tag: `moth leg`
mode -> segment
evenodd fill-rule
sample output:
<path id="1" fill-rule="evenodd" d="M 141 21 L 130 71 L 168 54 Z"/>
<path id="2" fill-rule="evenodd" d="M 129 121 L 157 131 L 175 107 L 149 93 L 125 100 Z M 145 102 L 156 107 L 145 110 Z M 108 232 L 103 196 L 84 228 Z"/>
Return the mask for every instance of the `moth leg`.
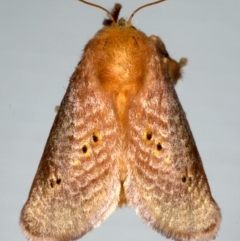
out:
<path id="1" fill-rule="evenodd" d="M 182 70 L 181 72 L 182 67 L 186 66 L 187 62 L 187 59 L 185 58 L 181 58 L 178 62 L 170 57 L 170 56 L 166 49 L 165 45 L 161 39 L 157 36 L 153 35 L 152 34 L 149 38 L 152 40 L 155 46 L 158 53 L 159 58 L 162 59 L 163 63 L 165 64 L 168 71 L 168 73 L 174 85 L 176 84 L 178 80 L 182 77 Z"/>
<path id="2" fill-rule="evenodd" d="M 58 112 L 60 108 L 60 106 L 58 104 L 57 107 L 56 105 L 54 109 L 55 113 L 59 113 Z"/>
<path id="3" fill-rule="evenodd" d="M 117 2 L 114 6 L 114 7 L 111 12 L 111 14 L 115 22 L 119 21 L 118 20 L 119 14 L 122 7 L 122 5 L 118 3 Z M 105 26 L 112 26 L 110 25 L 114 22 L 112 20 L 108 18 L 109 19 L 104 19 L 103 24 Z"/>

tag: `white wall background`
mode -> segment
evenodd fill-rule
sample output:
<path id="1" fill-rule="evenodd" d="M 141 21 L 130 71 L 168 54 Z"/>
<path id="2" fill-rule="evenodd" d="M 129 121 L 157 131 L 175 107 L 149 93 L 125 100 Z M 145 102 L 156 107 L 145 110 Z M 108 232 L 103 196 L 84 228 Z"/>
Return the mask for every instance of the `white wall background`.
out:
<path id="1" fill-rule="evenodd" d="M 83 4 L 75 0 L 1 0 L 0 5 L 0 149 L 0 240 L 13 241 L 25 241 L 18 224 L 20 210 L 25 202 L 55 115 L 54 107 L 59 104 L 65 92 L 70 77 L 81 55 L 85 44 L 102 26 L 102 21 L 106 14 L 102 11 Z M 213 195 L 222 210 L 223 220 L 217 241 L 240 241 L 240 164 L 239 160 L 240 152 L 240 1 L 234 0 L 169 0 L 169 1 L 147 8 L 137 13 L 133 20 L 134 26 L 149 34 L 159 35 L 164 41 L 172 57 L 178 59 L 183 56 L 189 58 L 189 64 L 184 70 L 184 77 L 177 87 L 178 94 L 185 110 L 193 133 L 202 157 Z M 132 209 L 125 208 L 117 211 L 99 227 L 81 239 L 86 241 L 105 240 L 123 241 L 130 240 L 147 241 L 167 240 L 147 226 L 137 217 Z M 123 7 L 121 16 L 129 17 L 133 10 L 149 1 L 145 0 L 132 1 L 122 0 Z M 102 5 L 108 9 L 112 8 L 116 1 L 110 0 L 95 0 L 94 2 Z"/>

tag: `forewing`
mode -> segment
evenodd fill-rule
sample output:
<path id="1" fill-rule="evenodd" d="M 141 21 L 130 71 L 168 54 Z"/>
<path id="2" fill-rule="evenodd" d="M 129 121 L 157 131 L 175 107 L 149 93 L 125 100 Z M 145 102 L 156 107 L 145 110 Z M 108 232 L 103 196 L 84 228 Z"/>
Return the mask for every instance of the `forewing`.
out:
<path id="1" fill-rule="evenodd" d="M 127 179 L 125 183 L 126 195 L 129 204 L 136 207 L 137 213 L 151 226 L 159 232 L 178 241 L 189 240 L 208 240 L 214 238 L 218 229 L 221 218 L 220 210 L 212 197 L 204 169 L 185 115 L 177 96 L 174 88 L 167 74 L 160 74 L 157 80 L 154 76 L 146 78 L 144 87 L 134 99 L 129 110 L 129 139 L 127 165 L 128 172 Z M 164 70 L 160 68 L 159 71 L 164 73 Z"/>
<path id="2" fill-rule="evenodd" d="M 28 200 L 23 208 L 21 215 L 20 222 L 26 236 L 31 240 L 56 240 L 61 241 L 74 240 L 80 237 L 101 223 L 115 208 L 118 202 L 120 189 L 119 178 L 119 172 L 117 167 L 118 145 L 117 128 L 116 121 L 111 99 L 108 96 L 100 87 L 97 79 L 91 74 L 78 69 L 72 77 L 68 88 L 57 115 L 52 128 L 30 192 Z"/>

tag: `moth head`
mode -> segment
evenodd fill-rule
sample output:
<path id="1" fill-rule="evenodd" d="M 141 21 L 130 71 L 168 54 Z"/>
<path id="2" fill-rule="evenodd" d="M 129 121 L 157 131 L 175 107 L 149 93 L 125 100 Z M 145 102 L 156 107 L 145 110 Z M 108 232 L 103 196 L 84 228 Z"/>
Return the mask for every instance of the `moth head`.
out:
<path id="1" fill-rule="evenodd" d="M 81 0 L 79 0 L 79 1 L 84 3 L 101 9 L 107 13 L 110 19 L 106 19 L 103 21 L 103 25 L 105 26 L 109 26 L 115 23 L 116 24 L 117 22 L 118 26 L 132 25 L 131 24 L 132 19 L 137 12 L 142 9 L 149 6 L 160 3 L 167 0 L 160 0 L 152 2 L 149 3 L 141 6 L 134 11 L 129 18 L 128 21 L 125 21 L 122 17 L 118 22 L 118 17 L 122 6 L 118 3 L 116 3 L 111 13 L 108 10 L 101 6 L 87 1 Z"/>

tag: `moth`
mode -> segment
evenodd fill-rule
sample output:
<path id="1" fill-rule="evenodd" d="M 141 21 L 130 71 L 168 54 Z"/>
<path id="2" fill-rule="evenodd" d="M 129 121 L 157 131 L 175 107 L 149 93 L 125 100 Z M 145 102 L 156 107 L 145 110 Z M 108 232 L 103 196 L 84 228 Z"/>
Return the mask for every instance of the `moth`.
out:
<path id="1" fill-rule="evenodd" d="M 181 76 L 181 70 L 187 60 L 183 58 L 178 62 L 170 57 L 162 40 L 158 37 L 153 35 L 149 37 L 131 24 L 132 17 L 141 8 L 164 1 L 162 0 L 147 4 L 135 10 L 127 22 L 123 19 L 117 20 L 122 5 L 116 4 L 112 14 L 100 6 L 80 0 L 80 1 L 100 8 L 106 11 L 111 19 L 103 21 L 105 26 L 86 45 L 82 58 L 70 79 L 69 85 L 58 111 L 52 127 L 36 174 L 26 203 L 21 211 L 20 224 L 26 237 L 33 241 L 68 241 L 77 239 L 98 226 L 118 207 L 127 205 L 135 208 L 138 215 L 152 228 L 166 237 L 178 241 L 201 241 L 214 239 L 220 226 L 221 214 L 219 207 L 213 199 L 200 156 L 184 112 L 177 96 L 174 86 Z"/>

